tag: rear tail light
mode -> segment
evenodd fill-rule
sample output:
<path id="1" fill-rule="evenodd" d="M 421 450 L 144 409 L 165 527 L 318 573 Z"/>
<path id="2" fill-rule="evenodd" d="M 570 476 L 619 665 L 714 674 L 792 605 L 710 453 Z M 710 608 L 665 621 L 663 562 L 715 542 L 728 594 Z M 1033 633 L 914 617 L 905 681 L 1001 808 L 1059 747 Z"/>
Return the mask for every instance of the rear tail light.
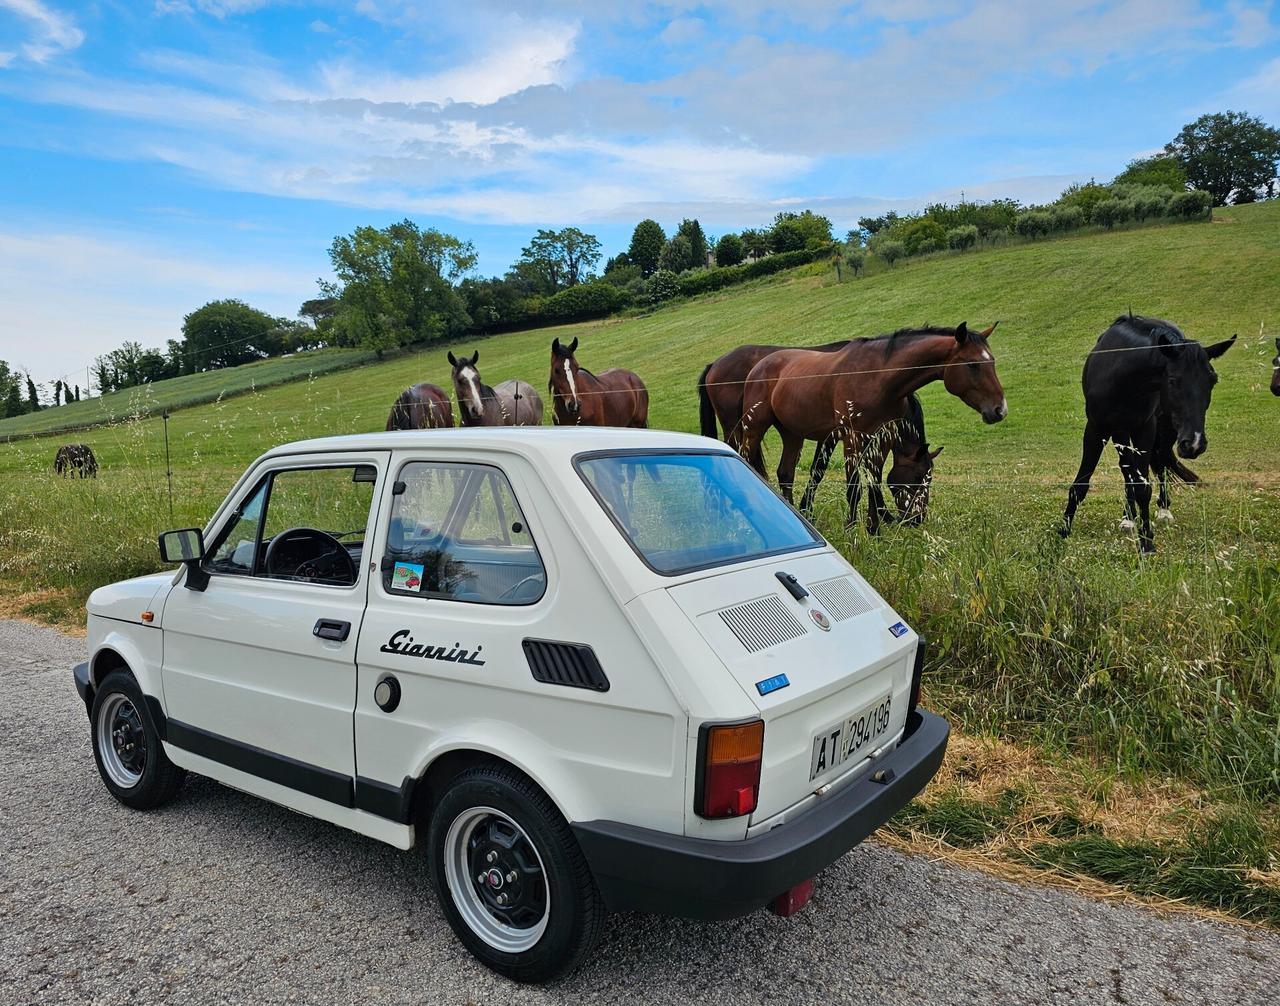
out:
<path id="1" fill-rule="evenodd" d="M 925 638 L 919 636 L 912 675 L 908 711 L 908 715 L 915 711 L 921 700 L 922 686 L 922 675 L 927 645 Z"/>
<path id="2" fill-rule="evenodd" d="M 762 720 L 755 720 L 747 723 L 727 725 L 704 725 L 700 731 L 698 784 L 695 799 L 695 811 L 704 818 L 727 818 L 749 815 L 757 806 L 761 768 L 764 725 Z"/>

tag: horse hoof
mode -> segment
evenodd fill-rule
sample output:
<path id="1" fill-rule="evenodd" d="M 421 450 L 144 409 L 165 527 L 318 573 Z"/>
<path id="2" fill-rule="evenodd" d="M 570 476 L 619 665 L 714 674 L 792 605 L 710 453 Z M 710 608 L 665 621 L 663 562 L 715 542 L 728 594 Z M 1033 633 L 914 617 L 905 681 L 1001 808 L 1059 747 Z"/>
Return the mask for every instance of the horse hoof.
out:
<path id="1" fill-rule="evenodd" d="M 1154 554 L 1156 551 L 1156 547 L 1153 542 L 1143 539 L 1139 543 L 1139 552 L 1141 555 Z"/>
<path id="2" fill-rule="evenodd" d="M 1071 528 L 1067 526 L 1059 526 L 1057 529 L 1057 533 L 1061 538 L 1065 539 L 1069 537 L 1071 533 Z"/>
<path id="3" fill-rule="evenodd" d="M 1170 509 L 1166 508 L 1158 508 L 1156 518 L 1159 521 L 1174 522 L 1174 517 Z"/>
<path id="4" fill-rule="evenodd" d="M 1136 524 L 1133 520 L 1126 517 L 1121 520 L 1119 525 L 1122 530 L 1129 531 L 1136 529 Z"/>

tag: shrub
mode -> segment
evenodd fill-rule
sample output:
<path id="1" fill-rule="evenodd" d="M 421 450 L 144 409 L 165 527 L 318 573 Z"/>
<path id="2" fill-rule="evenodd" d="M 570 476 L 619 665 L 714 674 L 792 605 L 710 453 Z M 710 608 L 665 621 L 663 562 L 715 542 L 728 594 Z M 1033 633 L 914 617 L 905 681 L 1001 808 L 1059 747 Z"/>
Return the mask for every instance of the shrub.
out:
<path id="1" fill-rule="evenodd" d="M 979 236 L 978 226 L 970 224 L 955 227 L 947 231 L 946 238 L 948 247 L 957 250 L 962 251 L 972 247 L 976 244 Z"/>
<path id="2" fill-rule="evenodd" d="M 1134 218 L 1141 221 L 1151 218 L 1157 218 L 1167 214 L 1170 195 L 1167 190 L 1162 191 L 1157 189 L 1148 187 L 1146 191 L 1142 191 L 1133 197 L 1132 202 Z"/>
<path id="3" fill-rule="evenodd" d="M 678 277 L 678 293 L 684 297 L 709 292 L 808 263 L 823 255 L 826 249 L 803 249 L 797 251 L 777 254 L 730 267 L 686 272 Z"/>
<path id="4" fill-rule="evenodd" d="M 930 237 L 923 240 L 918 243 L 916 249 L 916 254 L 922 255 L 932 253 L 941 250 L 943 246 L 942 242 L 935 238 Z"/>
<path id="5" fill-rule="evenodd" d="M 609 282 L 598 281 L 570 287 L 548 298 L 542 305 L 542 317 L 550 320 L 565 321 L 603 317 L 625 307 L 630 298 L 626 292 Z"/>
<path id="6" fill-rule="evenodd" d="M 742 239 L 735 234 L 729 233 L 720 238 L 715 247 L 715 259 L 718 267 L 729 267 L 734 266 L 742 262 L 745 256 L 745 249 Z"/>
<path id="7" fill-rule="evenodd" d="M 671 299 L 680 293 L 679 278 L 676 273 L 668 269 L 660 269 L 649 278 L 646 288 L 646 298 L 650 304 L 657 304 Z"/>
<path id="8" fill-rule="evenodd" d="M 1118 199 L 1113 197 L 1100 202 L 1093 208 L 1093 221 L 1109 229 L 1133 216 L 1133 205 L 1126 200 Z"/>
<path id="9" fill-rule="evenodd" d="M 946 232 L 938 222 L 928 217 L 922 217 L 894 228 L 892 237 L 903 242 L 908 256 L 925 253 L 921 246 L 926 242 L 933 242 L 937 248 L 942 247 L 946 239 Z"/>
<path id="10" fill-rule="evenodd" d="M 891 267 L 900 259 L 906 255 L 906 247 L 903 242 L 892 240 L 886 240 L 878 243 L 875 249 L 875 254 Z"/>
<path id="11" fill-rule="evenodd" d="M 1067 232 L 1081 228 L 1086 222 L 1086 216 L 1084 212 L 1079 206 L 1071 205 L 1058 205 L 1052 211 L 1052 223 L 1054 231 Z"/>
<path id="12" fill-rule="evenodd" d="M 1187 220 L 1210 219 L 1212 215 L 1213 198 L 1211 194 L 1202 190 L 1194 190 L 1174 195 L 1168 203 L 1168 211 L 1169 215 Z"/>
<path id="13" fill-rule="evenodd" d="M 612 267 L 602 276 L 601 281 L 622 288 L 628 288 L 635 280 L 643 278 L 641 268 L 636 265 L 626 264 Z"/>
<path id="14" fill-rule="evenodd" d="M 1048 212 L 1040 210 L 1027 210 L 1019 215 L 1015 223 L 1015 229 L 1018 234 L 1033 240 L 1048 233 L 1052 227 L 1053 219 Z"/>
<path id="15" fill-rule="evenodd" d="M 1055 205 L 1062 206 L 1074 206 L 1080 209 L 1088 221 L 1093 222 L 1093 209 L 1099 203 L 1111 197 L 1112 193 L 1108 187 L 1092 181 L 1084 185 L 1077 183 L 1070 186 L 1063 192 Z"/>
<path id="16" fill-rule="evenodd" d="M 853 272 L 856 278 L 865 264 L 866 256 L 866 250 L 860 246 L 853 246 L 847 248 L 844 254 L 844 260 L 846 264 Z"/>

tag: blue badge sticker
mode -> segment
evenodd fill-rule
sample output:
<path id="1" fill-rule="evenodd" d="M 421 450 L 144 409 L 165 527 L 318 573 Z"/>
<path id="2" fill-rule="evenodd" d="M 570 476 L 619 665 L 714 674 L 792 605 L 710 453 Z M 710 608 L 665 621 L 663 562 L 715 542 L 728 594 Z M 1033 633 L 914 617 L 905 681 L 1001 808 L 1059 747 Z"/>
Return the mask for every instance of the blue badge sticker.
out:
<path id="1" fill-rule="evenodd" d="M 900 637 L 904 635 L 909 631 L 908 627 L 905 623 L 900 621 L 889 627 L 889 630 L 894 637 Z"/>
<path id="2" fill-rule="evenodd" d="M 756 687 L 760 695 L 763 696 L 775 691 L 789 686 L 789 681 L 785 673 L 779 674 L 756 683 Z"/>

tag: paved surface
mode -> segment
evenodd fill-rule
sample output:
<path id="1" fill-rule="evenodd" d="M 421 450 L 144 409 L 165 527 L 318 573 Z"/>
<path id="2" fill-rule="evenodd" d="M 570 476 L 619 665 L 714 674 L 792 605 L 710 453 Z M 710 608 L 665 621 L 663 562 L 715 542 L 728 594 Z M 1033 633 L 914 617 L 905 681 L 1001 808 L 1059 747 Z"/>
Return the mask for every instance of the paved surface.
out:
<path id="1" fill-rule="evenodd" d="M 788 922 L 763 913 L 725 924 L 700 924 L 641 916 L 615 916 L 592 964 L 556 986 L 529 990 L 490 974 L 462 951 L 441 917 L 420 858 L 192 777 L 174 803 L 152 814 L 133 813 L 111 800 L 94 770 L 85 716 L 68 671 L 82 656 L 83 641 L 20 623 L 0 623 L 0 1003 L 618 1003 L 1226 1003 L 1276 1003 L 1280 998 L 1280 936 L 1092 901 L 1050 889 L 1026 888 L 872 845 L 860 847 L 821 876 L 813 903 Z"/>

